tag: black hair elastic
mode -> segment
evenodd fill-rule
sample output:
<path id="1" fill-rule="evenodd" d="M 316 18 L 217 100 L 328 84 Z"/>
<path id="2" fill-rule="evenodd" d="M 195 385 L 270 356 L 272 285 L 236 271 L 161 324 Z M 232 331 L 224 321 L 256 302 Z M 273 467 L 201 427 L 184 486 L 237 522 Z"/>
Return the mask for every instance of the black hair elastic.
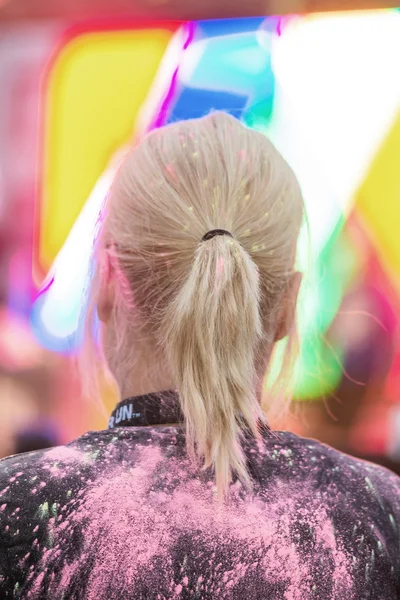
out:
<path id="1" fill-rule="evenodd" d="M 218 235 L 227 235 L 231 237 L 233 237 L 232 233 L 226 230 L 220 229 L 209 230 L 202 238 L 202 241 L 206 241 Z"/>

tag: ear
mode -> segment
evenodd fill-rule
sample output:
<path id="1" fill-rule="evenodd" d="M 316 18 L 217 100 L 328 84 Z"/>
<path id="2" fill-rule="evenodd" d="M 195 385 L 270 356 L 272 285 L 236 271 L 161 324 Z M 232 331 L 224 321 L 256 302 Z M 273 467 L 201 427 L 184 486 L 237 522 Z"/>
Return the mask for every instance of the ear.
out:
<path id="1" fill-rule="evenodd" d="M 112 266 L 111 257 L 107 249 L 104 249 L 101 254 L 100 259 L 100 274 L 99 272 L 100 282 L 97 300 L 97 313 L 99 318 L 103 323 L 107 323 L 111 316 L 114 304 L 115 296 L 115 282 L 114 271 Z"/>
<path id="2" fill-rule="evenodd" d="M 279 320 L 274 339 L 275 342 L 280 340 L 287 336 L 294 322 L 298 295 L 302 279 L 302 274 L 298 272 L 293 273 L 289 282 L 288 287 L 282 299 L 282 305 Z"/>

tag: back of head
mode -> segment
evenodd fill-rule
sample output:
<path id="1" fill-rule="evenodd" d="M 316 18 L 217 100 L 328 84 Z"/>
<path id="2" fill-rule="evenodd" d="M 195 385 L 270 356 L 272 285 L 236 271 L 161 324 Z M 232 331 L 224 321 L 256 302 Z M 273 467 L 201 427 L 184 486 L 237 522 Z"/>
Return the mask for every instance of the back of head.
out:
<path id="1" fill-rule="evenodd" d="M 214 113 L 201 119 L 181 122 L 151 132 L 130 153 L 117 175 L 111 191 L 96 248 L 96 270 L 92 286 L 87 325 L 90 331 L 99 290 L 104 284 L 104 252 L 108 258 L 116 289 L 111 309 L 112 335 L 105 344 L 104 350 L 109 367 L 120 387 L 132 376 L 135 358 L 132 348 L 139 331 L 142 347 L 155 349 L 153 360 L 159 369 L 168 370 L 178 391 L 185 420 L 188 448 L 192 455 L 204 459 L 204 467 L 214 466 L 219 491 L 225 493 L 233 470 L 246 482 L 249 478 L 240 442 L 242 431 L 247 427 L 256 437 L 265 417 L 260 405 L 260 387 L 275 340 L 288 332 L 280 333 L 282 314 L 294 268 L 297 239 L 303 217 L 303 202 L 297 181 L 290 167 L 264 135 L 249 129 L 233 118 L 223 113 Z M 219 235 L 203 240 L 204 233 L 215 229 L 227 230 L 233 235 Z"/>

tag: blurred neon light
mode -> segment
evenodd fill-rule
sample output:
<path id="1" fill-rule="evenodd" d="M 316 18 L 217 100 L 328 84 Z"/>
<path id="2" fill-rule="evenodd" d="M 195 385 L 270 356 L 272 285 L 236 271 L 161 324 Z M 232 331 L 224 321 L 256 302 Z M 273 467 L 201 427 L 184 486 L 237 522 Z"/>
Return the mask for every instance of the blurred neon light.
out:
<path id="1" fill-rule="evenodd" d="M 330 188 L 344 209 L 365 176 L 377 148 L 386 135 L 393 123 L 400 105 L 400 80 L 398 76 L 400 49 L 400 13 L 396 11 L 373 11 L 369 12 L 317 15 L 290 19 L 282 30 L 282 35 L 274 40 L 272 62 L 280 94 L 278 112 L 280 118 L 290 117 L 290 137 L 285 145 L 285 150 L 289 151 L 296 137 L 303 146 L 295 144 L 291 154 L 304 154 L 304 143 L 308 153 L 319 156 L 323 150 L 323 169 Z"/>
<path id="2" fill-rule="evenodd" d="M 399 162 L 400 140 L 400 93 L 397 118 L 385 141 L 381 145 L 373 161 L 370 169 L 364 181 L 356 194 L 355 203 L 357 209 L 371 234 L 371 241 L 381 262 L 390 278 L 394 288 L 400 293 L 400 237 L 399 233 L 400 227 L 400 175 Z M 381 201 L 377 202 L 378 197 Z"/>
<path id="3" fill-rule="evenodd" d="M 333 320 L 356 268 L 354 253 L 347 249 L 339 271 L 336 266 L 346 241 L 341 237 L 347 214 L 353 209 L 357 189 L 364 179 L 377 148 L 391 129 L 400 100 L 400 84 L 395 75 L 400 51 L 399 12 L 379 12 L 291 18 L 280 23 L 277 19 L 247 19 L 187 24 L 179 29 L 171 39 L 150 86 L 136 114 L 136 133 L 182 118 L 198 117 L 214 108 L 227 110 L 257 129 L 266 132 L 294 168 L 303 188 L 310 225 L 310 247 L 314 264 L 312 285 L 305 288 L 301 301 L 300 326 L 305 350 L 299 365 L 301 376 L 297 390 L 297 397 L 314 397 L 333 390 L 341 376 L 339 347 L 328 353 L 321 336 Z M 65 351 L 74 349 L 82 292 L 86 279 L 94 224 L 114 171 L 110 168 L 101 176 L 55 262 L 45 283 L 48 288 L 39 295 L 32 312 L 32 325 L 40 342 L 50 348 Z M 307 266 L 307 241 L 304 235 L 300 247 L 300 268 Z M 371 191 L 375 198 L 380 176 Z M 320 363 L 320 376 L 315 377 L 316 363 Z M 73 277 L 78 256 L 79 272 Z M 353 75 L 360 71 L 356 82 Z"/>
<path id="4" fill-rule="evenodd" d="M 32 329 L 43 345 L 58 351 L 66 351 L 73 350 L 77 342 L 76 337 L 79 321 L 84 289 L 88 283 L 89 267 L 95 233 L 95 229 L 101 209 L 116 171 L 116 166 L 110 168 L 100 177 L 79 216 L 71 230 L 66 242 L 57 256 L 38 296 L 34 303 L 31 318 Z"/>
<path id="5" fill-rule="evenodd" d="M 300 328 L 302 343 L 302 356 L 298 366 L 299 379 L 296 391 L 297 397 L 318 397 L 334 389 L 342 376 L 340 363 L 342 352 L 339 347 L 328 353 L 320 337 L 328 328 L 338 310 L 350 280 L 345 274 L 352 261 L 350 252 L 342 262 L 339 277 L 334 267 L 341 232 L 348 214 L 353 208 L 358 188 L 367 174 L 372 158 L 392 127 L 400 102 L 400 81 L 397 76 L 400 47 L 400 14 L 396 11 L 332 14 L 288 18 L 281 27 L 281 36 L 273 38 L 272 64 L 276 79 L 274 111 L 268 129 L 269 136 L 294 168 L 303 189 L 310 226 L 309 250 L 315 266 L 311 269 L 309 285 L 304 286 L 300 301 Z M 299 268 L 307 269 L 308 253 L 306 230 L 299 246 Z M 374 194 L 375 207 L 384 214 L 383 203 L 394 201 L 387 196 L 378 203 Z M 369 223 L 372 232 L 378 221 Z"/>
<path id="6" fill-rule="evenodd" d="M 195 88 L 201 85 L 205 90 L 213 89 L 215 81 L 207 82 L 207 73 L 212 73 L 213 77 L 219 72 L 226 69 L 226 56 L 233 52 L 235 60 L 228 60 L 232 67 L 225 77 L 224 88 L 243 96 L 245 107 L 254 94 L 254 81 L 260 89 L 259 79 L 264 76 L 269 62 L 265 57 L 265 49 L 261 47 L 260 43 L 266 44 L 264 37 L 256 36 L 254 31 L 226 36 L 225 43 L 221 36 L 212 36 L 202 48 L 202 52 L 206 54 L 206 64 L 210 65 L 213 56 L 215 60 L 213 70 L 200 68 L 200 76 L 196 69 L 192 70 L 193 84 L 191 80 L 182 76 L 181 71 L 187 63 L 186 56 L 196 35 L 194 24 L 190 24 L 180 29 L 172 39 L 170 46 L 160 66 L 159 74 L 148 94 L 148 100 L 142 107 L 138 115 L 136 133 L 140 134 L 142 129 L 147 129 L 176 118 L 174 109 L 179 105 L 179 99 L 184 89 Z M 77 341 L 75 334 L 78 330 L 80 310 L 84 287 L 86 283 L 92 245 L 94 226 L 109 184 L 115 171 L 107 171 L 100 178 L 52 266 L 42 290 L 34 304 L 31 317 L 32 327 L 42 344 L 49 348 L 67 352 L 75 348 Z M 258 55 L 258 77 L 247 78 L 244 73 L 248 52 L 254 57 Z M 243 50 L 246 60 L 241 60 L 241 67 L 233 67 L 238 56 Z M 249 19 L 248 24 L 257 28 L 263 20 Z M 197 32 L 198 36 L 204 36 L 207 29 L 207 23 Z M 213 105 L 203 105 L 204 112 L 209 112 Z M 217 59 L 223 57 L 222 62 Z"/>
<path id="7" fill-rule="evenodd" d="M 34 257 L 34 274 L 41 278 L 38 287 L 51 266 L 96 182 L 108 163 L 110 156 L 124 145 L 130 142 L 136 118 L 149 90 L 171 38 L 179 27 L 179 23 L 152 24 L 138 27 L 137 22 L 117 24 L 118 29 L 106 25 L 102 30 L 84 31 L 80 28 L 63 42 L 52 62 L 44 79 L 41 170 L 38 211 L 37 245 Z"/>
<path id="8" fill-rule="evenodd" d="M 171 107 L 176 90 L 178 77 L 185 51 L 193 40 L 195 28 L 194 23 L 189 23 L 180 28 L 173 38 L 169 45 L 161 64 L 155 79 L 155 85 L 150 89 L 145 104 L 146 108 L 143 107 L 141 117 L 143 121 L 141 127 L 139 120 L 137 131 L 143 131 L 148 130 L 162 126 L 166 122 L 169 111 Z M 145 117 L 149 116 L 150 122 L 146 124 Z M 156 103 L 152 107 L 150 110 L 151 103 Z M 157 103 L 161 104 L 157 110 Z"/>

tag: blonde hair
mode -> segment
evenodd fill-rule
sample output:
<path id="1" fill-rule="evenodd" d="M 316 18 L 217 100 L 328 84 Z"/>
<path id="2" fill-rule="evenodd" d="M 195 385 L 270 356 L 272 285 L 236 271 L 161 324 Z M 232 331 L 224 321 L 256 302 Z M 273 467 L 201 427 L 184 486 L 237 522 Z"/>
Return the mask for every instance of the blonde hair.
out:
<path id="1" fill-rule="evenodd" d="M 133 336 L 142 335 L 141 344 L 152 338 L 157 344 L 156 367 L 170 370 L 178 392 L 185 421 L 187 445 L 191 456 L 203 459 L 205 468 L 214 467 L 218 491 L 225 494 L 234 471 L 247 485 L 250 480 L 241 446 L 241 436 L 247 427 L 256 438 L 266 418 L 256 393 L 258 373 L 273 345 L 273 337 L 285 292 L 294 268 L 297 240 L 303 216 L 303 201 L 298 183 L 290 167 L 267 138 L 224 113 L 214 113 L 200 119 L 179 122 L 151 132 L 128 155 L 113 183 L 95 249 L 94 260 L 106 248 L 116 272 L 116 300 L 112 310 L 114 342 L 108 361 L 118 382 L 130 379 L 134 367 Z M 101 266 L 96 261 L 86 318 L 86 331 L 92 337 Z M 215 228 L 229 230 L 233 237 L 220 235 L 202 242 L 203 234 Z"/>

